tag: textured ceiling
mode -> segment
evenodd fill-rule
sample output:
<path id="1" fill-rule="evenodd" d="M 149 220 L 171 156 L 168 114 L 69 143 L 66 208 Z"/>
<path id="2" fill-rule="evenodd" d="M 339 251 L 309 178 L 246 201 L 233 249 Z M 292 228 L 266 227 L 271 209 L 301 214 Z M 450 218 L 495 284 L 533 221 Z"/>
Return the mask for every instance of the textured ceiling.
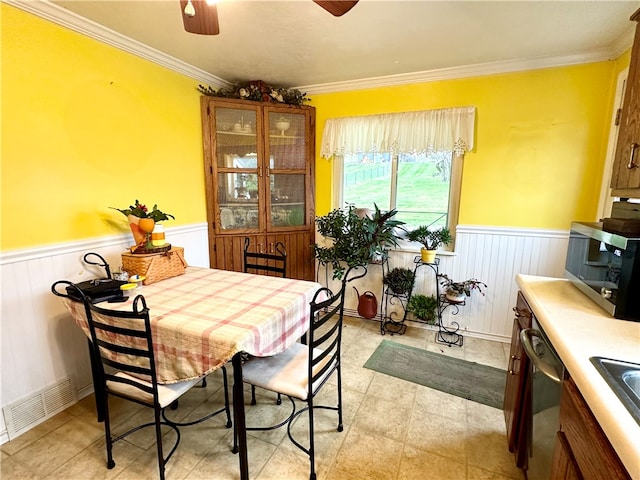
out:
<path id="1" fill-rule="evenodd" d="M 486 63 L 600 54 L 619 54 L 621 39 L 630 39 L 634 25 L 628 19 L 640 6 L 640 2 L 596 1 L 407 1 L 362 0 L 344 17 L 334 17 L 310 0 L 276 1 L 220 0 L 218 4 L 220 34 L 216 36 L 193 35 L 183 30 L 179 0 L 147 1 L 119 1 L 64 0 L 52 2 L 80 15 L 227 81 L 261 79 L 270 84 L 290 87 L 333 83 Z"/>

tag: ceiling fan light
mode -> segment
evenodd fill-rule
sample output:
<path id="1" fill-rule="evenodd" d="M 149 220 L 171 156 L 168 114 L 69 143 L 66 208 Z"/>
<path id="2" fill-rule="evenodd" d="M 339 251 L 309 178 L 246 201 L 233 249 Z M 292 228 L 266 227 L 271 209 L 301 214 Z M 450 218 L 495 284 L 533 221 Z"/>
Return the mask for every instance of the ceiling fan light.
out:
<path id="1" fill-rule="evenodd" d="M 196 13 L 194 6 L 191 0 L 188 0 L 187 4 L 184 9 L 185 16 L 186 15 L 190 17 L 194 17 Z"/>

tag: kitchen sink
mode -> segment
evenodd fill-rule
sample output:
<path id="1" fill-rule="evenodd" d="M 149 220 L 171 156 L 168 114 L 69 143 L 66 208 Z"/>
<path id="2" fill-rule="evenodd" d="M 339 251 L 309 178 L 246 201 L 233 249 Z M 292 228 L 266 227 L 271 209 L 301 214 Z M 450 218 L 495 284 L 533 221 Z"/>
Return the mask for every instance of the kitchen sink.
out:
<path id="1" fill-rule="evenodd" d="M 640 364 L 600 357 L 591 357 L 590 360 L 609 385 L 632 415 L 640 426 Z"/>

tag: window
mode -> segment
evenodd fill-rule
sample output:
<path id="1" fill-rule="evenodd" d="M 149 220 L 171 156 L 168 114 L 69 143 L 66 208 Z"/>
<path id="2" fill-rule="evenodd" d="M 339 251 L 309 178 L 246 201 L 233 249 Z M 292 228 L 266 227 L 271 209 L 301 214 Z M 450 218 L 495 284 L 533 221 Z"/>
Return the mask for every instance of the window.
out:
<path id="1" fill-rule="evenodd" d="M 341 192 L 336 206 L 350 204 L 363 208 L 371 208 L 374 203 L 382 210 L 396 209 L 398 212 L 396 218 L 406 223 L 406 229 L 413 229 L 421 225 L 437 227 L 448 226 L 453 232 L 457 221 L 457 209 L 460 187 L 458 178 L 452 178 L 453 152 L 411 153 L 394 154 L 389 152 L 361 154 L 345 154 L 342 158 L 343 170 L 334 179 L 337 191 Z"/>
<path id="2" fill-rule="evenodd" d="M 350 204 L 363 208 L 372 208 L 374 203 L 382 210 L 396 209 L 398 213 L 396 218 L 406 223 L 406 229 L 412 229 L 420 225 L 447 226 L 453 233 L 457 224 L 463 160 L 465 152 L 473 148 L 475 121 L 475 107 L 460 107 L 455 108 L 402 113 L 328 119 L 323 130 L 321 157 L 334 159 L 334 188 L 333 207 L 338 208 Z"/>

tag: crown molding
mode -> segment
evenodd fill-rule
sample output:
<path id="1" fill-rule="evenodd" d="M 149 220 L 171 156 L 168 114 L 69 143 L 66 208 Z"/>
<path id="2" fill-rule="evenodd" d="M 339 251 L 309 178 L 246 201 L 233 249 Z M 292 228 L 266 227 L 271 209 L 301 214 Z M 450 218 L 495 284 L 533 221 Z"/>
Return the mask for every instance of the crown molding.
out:
<path id="1" fill-rule="evenodd" d="M 340 92 L 410 84 L 498 74 L 549 68 L 596 62 L 610 60 L 617 57 L 612 48 L 607 48 L 585 54 L 566 56 L 511 60 L 453 67 L 401 74 L 322 84 L 301 86 L 295 87 L 309 94 L 319 94 Z M 627 48 L 632 45 L 629 41 Z M 620 53 L 624 52 L 624 47 Z"/>
<path id="2" fill-rule="evenodd" d="M 528 59 L 519 59 L 462 66 L 353 80 L 294 87 L 309 94 L 318 94 L 331 93 L 454 79 L 566 66 L 610 60 L 618 57 L 632 46 L 635 28 L 631 26 L 610 48 L 605 48 L 586 54 Z M 231 86 L 231 82 L 225 80 L 114 31 L 52 3 L 46 0 L 0 0 L 5 3 L 102 42 L 202 82 L 214 88 L 223 88 Z"/>
<path id="3" fill-rule="evenodd" d="M 227 81 L 162 52 L 121 34 L 57 5 L 45 0 L 1 0 L 2 2 L 42 18 L 111 46 L 127 52 L 184 75 L 209 85 L 214 88 L 228 87 L 232 84 Z"/>

